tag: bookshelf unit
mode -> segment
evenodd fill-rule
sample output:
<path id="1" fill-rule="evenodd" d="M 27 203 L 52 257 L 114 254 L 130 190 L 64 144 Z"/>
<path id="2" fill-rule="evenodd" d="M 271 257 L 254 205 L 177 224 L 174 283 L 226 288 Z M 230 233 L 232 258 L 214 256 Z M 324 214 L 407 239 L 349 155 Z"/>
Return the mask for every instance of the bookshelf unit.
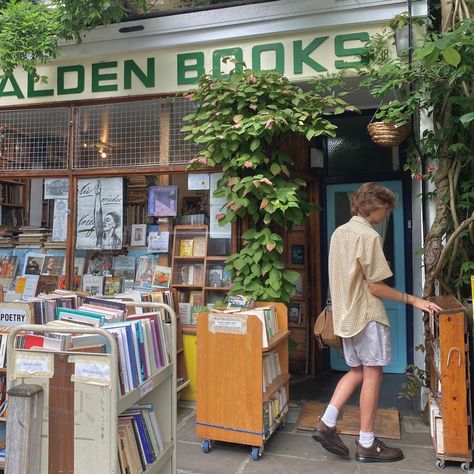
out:
<path id="1" fill-rule="evenodd" d="M 100 328 L 73 328 L 75 334 L 101 335 L 110 349 L 109 353 L 55 352 L 14 349 L 14 338 L 22 331 L 32 331 L 36 333 L 52 332 L 52 327 L 43 325 L 22 325 L 12 330 L 8 340 L 8 366 L 15 367 L 16 379 L 9 375 L 8 382 L 9 388 L 22 383 L 42 385 L 45 393 L 43 411 L 40 472 L 73 472 L 77 474 L 88 474 L 92 471 L 116 474 L 120 472 L 118 460 L 118 416 L 133 405 L 153 403 L 164 446 L 152 464 L 147 465 L 145 473 L 175 474 L 176 469 L 176 316 L 173 309 L 167 305 L 147 302 L 137 305 L 155 309 L 165 309 L 171 318 L 169 328 L 171 346 L 170 350 L 171 362 L 136 388 L 120 396 L 118 366 L 119 351 L 114 336 L 107 330 Z M 22 362 L 34 360 L 44 371 L 37 374 L 30 371 L 26 374 L 22 373 Z M 70 334 L 72 328 L 55 326 L 53 332 Z M 62 387 L 64 394 L 57 395 Z M 56 403 L 52 411 L 53 398 Z"/>
<path id="2" fill-rule="evenodd" d="M 208 246 L 209 240 L 208 225 L 177 225 L 174 229 L 172 260 L 172 275 L 171 284 L 180 294 L 180 302 L 188 302 L 195 306 L 202 306 L 218 299 L 223 300 L 229 290 L 230 282 L 224 271 L 224 266 L 227 256 L 208 256 Z"/>
<path id="3" fill-rule="evenodd" d="M 25 213 L 26 191 L 26 183 L 20 180 L 6 179 L 0 178 L 0 225 L 11 227 L 19 227 L 24 225 Z"/>
<path id="4" fill-rule="evenodd" d="M 430 417 L 431 433 L 436 460 L 436 468 L 444 469 L 446 460 L 460 462 L 461 470 L 468 471 L 472 460 L 472 441 L 473 437 L 470 375 L 469 335 L 468 331 L 466 308 L 452 296 L 440 296 L 429 299 L 441 307 L 442 311 L 430 316 L 429 337 L 432 347 L 432 356 L 430 362 Z"/>
<path id="5" fill-rule="evenodd" d="M 209 452 L 213 440 L 223 441 L 251 445 L 252 458 L 256 461 L 262 454 L 265 443 L 274 431 L 285 422 L 287 405 L 279 404 L 279 411 L 268 426 L 265 421 L 266 409 L 273 404 L 272 399 L 278 395 L 280 389 L 284 389 L 286 404 L 289 398 L 288 347 L 289 333 L 287 323 L 287 307 L 281 303 L 257 303 L 256 307 L 275 306 L 279 330 L 269 341 L 268 347 L 263 348 L 262 339 L 262 324 L 257 316 L 238 314 L 204 313 L 198 318 L 197 333 L 197 389 L 196 412 L 196 433 L 202 440 L 202 448 L 205 453 Z M 271 353 L 277 353 L 280 367 L 280 372 L 269 385 L 264 386 L 264 359 Z M 208 324 L 214 325 L 212 331 Z"/>

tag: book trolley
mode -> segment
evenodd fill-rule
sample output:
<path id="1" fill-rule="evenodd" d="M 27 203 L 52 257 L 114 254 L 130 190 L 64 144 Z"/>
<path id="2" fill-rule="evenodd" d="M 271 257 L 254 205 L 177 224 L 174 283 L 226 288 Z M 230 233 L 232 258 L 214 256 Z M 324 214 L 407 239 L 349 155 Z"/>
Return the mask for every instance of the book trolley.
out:
<path id="1" fill-rule="evenodd" d="M 468 324 L 466 310 L 462 304 L 452 296 L 438 296 L 429 299 L 443 308 L 440 312 L 430 316 L 429 334 L 432 345 L 430 371 L 430 415 L 431 435 L 438 469 L 444 469 L 447 461 L 459 462 L 461 470 L 469 471 L 472 460 L 473 432 L 472 422 L 471 377 Z"/>
<path id="2" fill-rule="evenodd" d="M 275 307 L 278 320 L 278 331 L 268 342 L 268 347 L 262 347 L 262 332 L 265 328 L 257 316 L 241 314 L 201 313 L 198 319 L 197 330 L 197 389 L 196 412 L 196 433 L 202 440 L 201 445 L 204 452 L 208 453 L 214 440 L 250 445 L 252 458 L 256 462 L 263 453 L 264 445 L 274 431 L 285 424 L 290 376 L 288 372 L 288 346 L 289 332 L 287 326 L 287 307 L 281 303 L 256 303 L 260 307 L 270 305 Z M 278 355 L 274 358 L 279 361 L 279 373 L 269 384 L 265 384 L 265 356 L 270 353 Z M 278 408 L 271 406 L 276 400 Z M 281 399 L 275 400 L 281 394 Z"/>
<path id="3" fill-rule="evenodd" d="M 20 384 L 33 384 L 42 386 L 44 393 L 42 426 L 41 431 L 41 473 L 58 472 L 81 474 L 100 473 L 115 474 L 120 472 L 118 461 L 118 416 L 130 407 L 138 403 L 153 404 L 164 447 L 152 464 L 147 465 L 145 473 L 175 474 L 176 470 L 176 318 L 174 310 L 166 304 L 146 302 L 132 302 L 126 306 L 164 309 L 169 316 L 170 348 L 170 363 L 129 393 L 119 397 L 118 350 L 116 340 L 110 332 L 99 327 L 72 328 L 68 327 L 40 325 L 23 325 L 13 328 L 8 339 L 8 389 Z M 27 350 L 15 348 L 15 338 L 26 332 L 100 335 L 107 347 L 107 353 L 77 352 L 54 352 L 31 349 Z M 56 402 L 52 411 L 52 401 Z"/>

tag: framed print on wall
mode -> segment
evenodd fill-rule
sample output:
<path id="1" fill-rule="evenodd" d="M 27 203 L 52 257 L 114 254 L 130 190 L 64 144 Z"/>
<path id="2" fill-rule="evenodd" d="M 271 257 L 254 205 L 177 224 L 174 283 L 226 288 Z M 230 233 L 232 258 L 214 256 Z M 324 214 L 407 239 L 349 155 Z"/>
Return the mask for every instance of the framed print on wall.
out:
<path id="1" fill-rule="evenodd" d="M 132 247 L 136 247 L 145 246 L 146 244 L 146 240 L 147 234 L 146 232 L 147 228 L 146 224 L 132 224 L 131 231 L 131 240 L 130 244 Z"/>

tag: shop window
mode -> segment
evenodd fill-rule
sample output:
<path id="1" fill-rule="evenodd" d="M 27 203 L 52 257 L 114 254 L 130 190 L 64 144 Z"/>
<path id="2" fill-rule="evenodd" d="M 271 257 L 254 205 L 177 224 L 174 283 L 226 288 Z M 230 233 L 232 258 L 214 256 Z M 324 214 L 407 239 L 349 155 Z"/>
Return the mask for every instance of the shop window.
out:
<path id="1" fill-rule="evenodd" d="M 364 179 L 368 175 L 377 175 L 384 174 L 399 170 L 398 148 L 387 148 L 376 145 L 372 142 L 366 130 L 372 116 L 356 116 L 336 118 L 331 120 L 338 127 L 336 138 L 327 138 L 327 169 L 328 177 L 335 177 L 342 178 L 347 177 Z"/>
<path id="2" fill-rule="evenodd" d="M 191 141 L 184 141 L 184 134 L 180 131 L 183 125 L 182 118 L 191 112 L 194 104 L 183 98 L 172 98 L 85 106 L 77 108 L 77 119 L 75 131 L 73 159 L 74 168 L 81 169 L 159 165 L 171 165 L 186 164 L 195 156 L 196 147 Z"/>
<path id="3" fill-rule="evenodd" d="M 0 169 L 14 171 L 43 169 L 48 170 L 63 170 L 67 168 L 67 156 L 69 141 L 69 118 L 70 112 L 68 108 L 49 108 L 47 109 L 0 110 Z"/>

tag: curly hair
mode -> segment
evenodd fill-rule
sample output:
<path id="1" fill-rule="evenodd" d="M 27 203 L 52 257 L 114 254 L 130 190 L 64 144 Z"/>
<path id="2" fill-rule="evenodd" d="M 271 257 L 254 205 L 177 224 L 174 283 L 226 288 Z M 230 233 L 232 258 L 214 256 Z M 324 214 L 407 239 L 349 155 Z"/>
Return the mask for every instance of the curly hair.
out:
<path id="1" fill-rule="evenodd" d="M 353 195 L 351 201 L 351 211 L 353 216 L 358 215 L 366 217 L 378 208 L 388 205 L 391 211 L 395 208 L 397 201 L 397 197 L 392 191 L 385 187 L 372 182 L 369 182 L 362 185 Z"/>

